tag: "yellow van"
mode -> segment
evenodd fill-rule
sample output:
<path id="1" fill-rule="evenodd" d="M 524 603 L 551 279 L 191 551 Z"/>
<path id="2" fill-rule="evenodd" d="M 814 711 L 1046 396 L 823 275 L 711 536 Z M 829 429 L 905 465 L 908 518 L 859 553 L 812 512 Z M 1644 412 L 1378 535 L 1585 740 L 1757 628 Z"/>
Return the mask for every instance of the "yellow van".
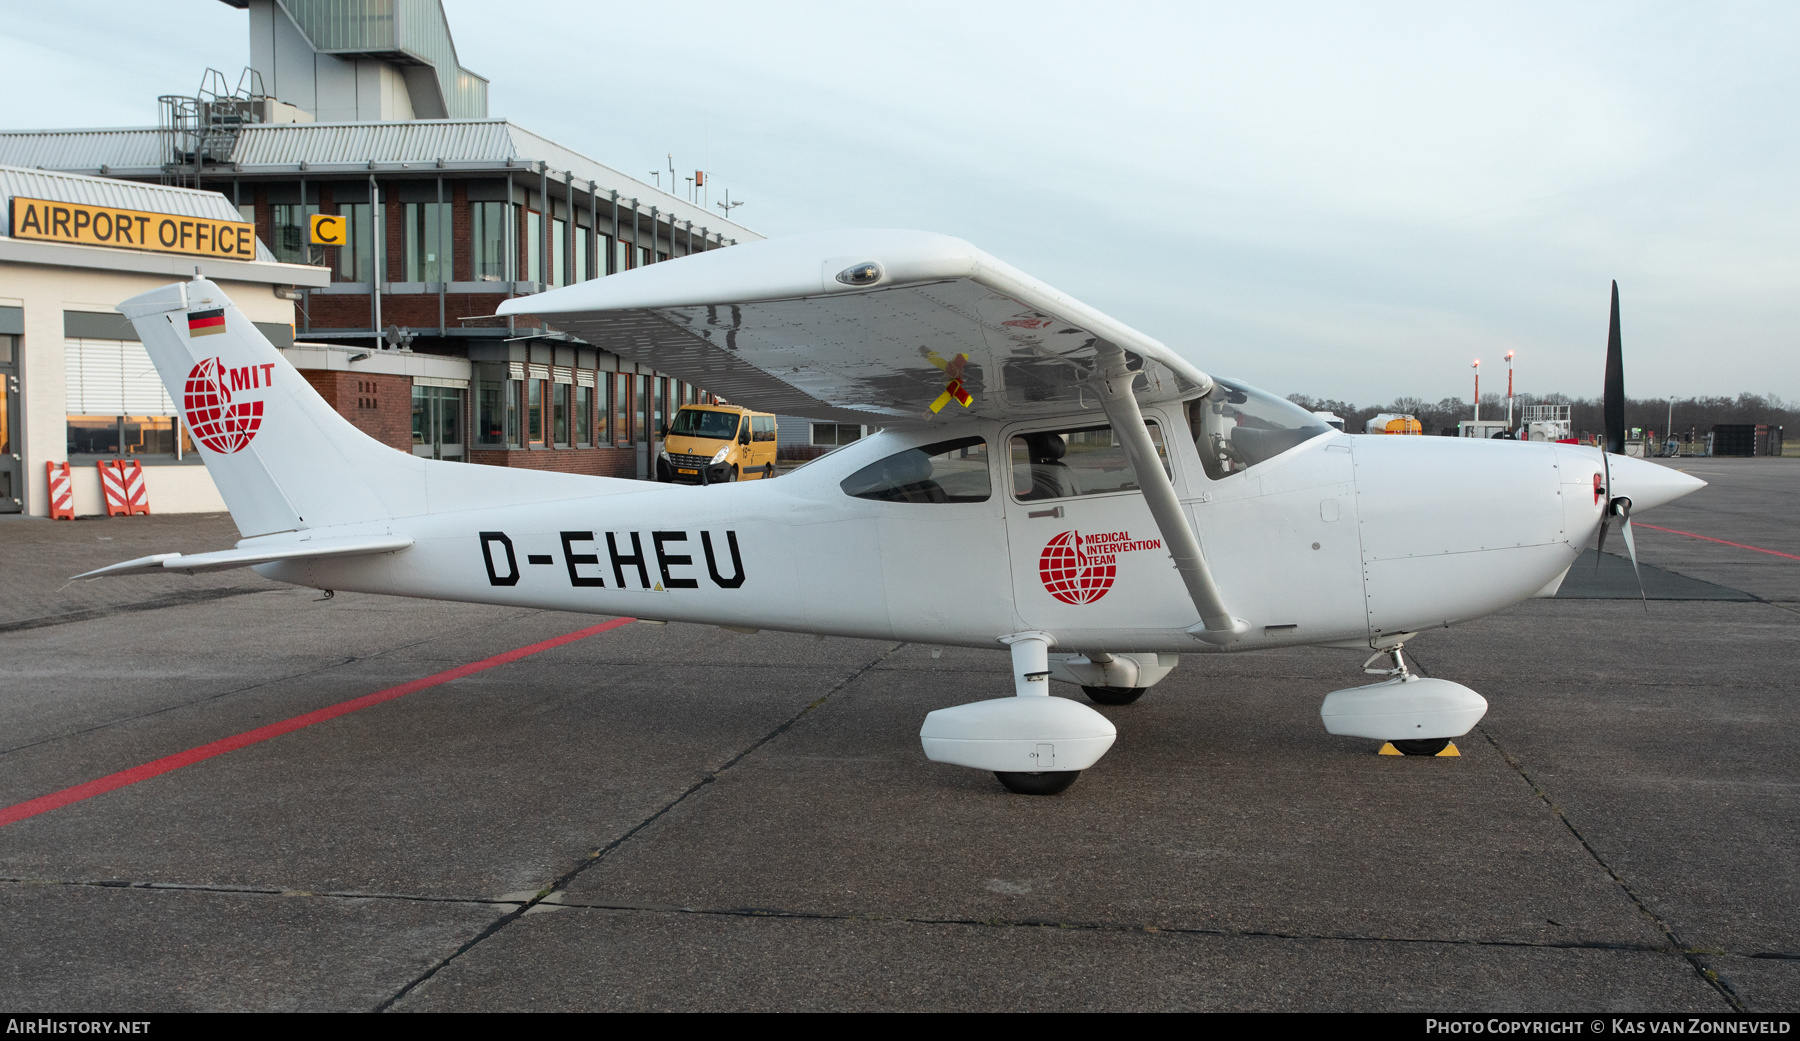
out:
<path id="1" fill-rule="evenodd" d="M 774 477 L 777 442 L 776 417 L 734 405 L 683 405 L 666 428 L 656 466 L 656 477 L 659 482 L 705 484 Z"/>

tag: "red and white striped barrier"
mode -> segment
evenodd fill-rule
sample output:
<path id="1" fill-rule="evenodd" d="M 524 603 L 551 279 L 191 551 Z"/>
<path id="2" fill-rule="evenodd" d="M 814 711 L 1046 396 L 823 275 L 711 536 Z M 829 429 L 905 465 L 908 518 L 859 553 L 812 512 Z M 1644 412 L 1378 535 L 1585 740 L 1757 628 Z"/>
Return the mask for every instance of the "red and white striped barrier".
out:
<path id="1" fill-rule="evenodd" d="M 49 511 L 51 519 L 74 519 L 72 487 L 68 462 L 46 462 Z"/>
<path id="2" fill-rule="evenodd" d="M 150 514 L 141 464 L 135 460 L 109 460 L 97 463 L 108 516 L 127 516 L 135 514 Z"/>

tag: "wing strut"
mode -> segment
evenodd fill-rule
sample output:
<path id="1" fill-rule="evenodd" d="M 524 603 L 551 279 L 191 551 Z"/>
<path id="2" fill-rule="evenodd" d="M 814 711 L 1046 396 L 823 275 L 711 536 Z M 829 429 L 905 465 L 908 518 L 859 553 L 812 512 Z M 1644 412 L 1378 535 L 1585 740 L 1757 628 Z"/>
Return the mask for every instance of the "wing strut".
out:
<path id="1" fill-rule="evenodd" d="M 1187 631 L 1204 642 L 1220 646 L 1228 645 L 1249 631 L 1249 623 L 1233 617 L 1225 605 L 1193 531 L 1151 441 L 1132 388 L 1140 373 L 1126 368 L 1123 352 L 1113 345 L 1100 356 L 1104 373 L 1099 385 L 1103 408 L 1137 475 L 1144 498 L 1202 620 Z"/>

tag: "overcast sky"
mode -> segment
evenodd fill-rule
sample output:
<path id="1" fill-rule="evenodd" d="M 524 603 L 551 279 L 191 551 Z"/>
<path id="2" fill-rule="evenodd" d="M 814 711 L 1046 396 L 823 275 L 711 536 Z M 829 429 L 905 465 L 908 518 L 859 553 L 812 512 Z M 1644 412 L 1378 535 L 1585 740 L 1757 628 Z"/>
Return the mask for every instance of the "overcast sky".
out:
<path id="1" fill-rule="evenodd" d="M 678 5 L 445 1 L 462 64 L 491 79 L 490 110 L 640 178 L 673 162 L 684 177 L 703 165 L 744 204 L 733 217 L 767 235 L 853 226 L 921 228 L 958 235 L 1184 352 L 1202 367 L 1275 390 L 1367 402 L 1470 394 L 1470 361 L 1483 358 L 1484 391 L 1504 385 L 1503 352 L 1517 350 L 1520 390 L 1598 396 L 1611 278 L 1622 286 L 1628 393 L 1635 397 L 1756 392 L 1800 399 L 1800 201 L 1800 5 L 1169 4 L 749 4 L 688 0 Z M 154 124 L 156 94 L 192 92 L 207 64 L 235 74 L 247 61 L 247 15 L 217 1 L 6 3 L 0 32 L 8 73 L 0 124 L 11 128 Z"/>

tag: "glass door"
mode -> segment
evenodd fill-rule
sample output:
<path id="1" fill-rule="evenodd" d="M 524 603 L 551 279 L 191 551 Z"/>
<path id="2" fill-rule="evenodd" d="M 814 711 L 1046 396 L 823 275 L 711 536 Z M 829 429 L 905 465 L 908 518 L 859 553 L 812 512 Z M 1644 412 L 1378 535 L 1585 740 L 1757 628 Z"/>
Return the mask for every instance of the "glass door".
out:
<path id="1" fill-rule="evenodd" d="M 18 337 L 9 335 L 0 337 L 0 390 L 0 513 L 19 513 L 23 507 L 23 468 L 21 446 L 17 443 L 19 419 Z"/>
<path id="2" fill-rule="evenodd" d="M 413 391 L 413 454 L 417 457 L 444 460 L 463 461 L 465 448 L 463 432 L 466 391 L 461 388 L 414 385 Z"/>

